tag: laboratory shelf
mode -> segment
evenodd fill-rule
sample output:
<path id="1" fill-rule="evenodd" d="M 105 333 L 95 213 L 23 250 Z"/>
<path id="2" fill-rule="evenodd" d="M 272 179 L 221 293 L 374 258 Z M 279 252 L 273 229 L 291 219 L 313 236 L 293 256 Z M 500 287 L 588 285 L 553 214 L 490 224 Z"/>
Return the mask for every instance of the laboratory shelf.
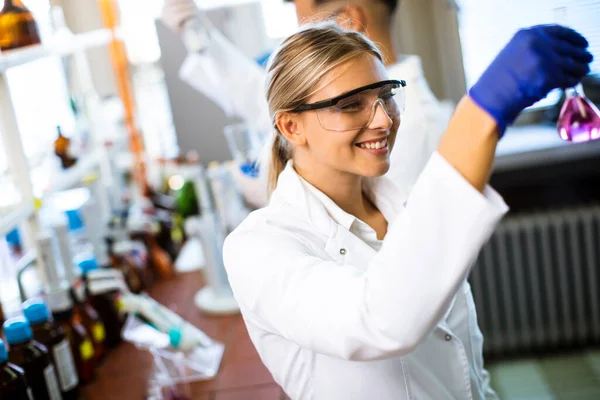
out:
<path id="1" fill-rule="evenodd" d="M 68 169 L 60 172 L 54 175 L 51 182 L 44 192 L 44 196 L 48 196 L 54 193 L 72 188 L 80 183 L 100 166 L 102 151 L 96 150 L 78 157 L 78 162 Z"/>
<path id="2" fill-rule="evenodd" d="M 50 56 L 62 56 L 72 54 L 78 51 L 91 48 L 98 47 L 108 44 L 112 38 L 112 34 L 110 30 L 106 29 L 99 29 L 75 35 L 73 35 L 72 40 L 51 40 L 45 44 L 34 45 L 4 52 L 0 52 L 0 73 L 6 71 L 7 69 L 35 61 Z"/>
<path id="3" fill-rule="evenodd" d="M 11 211 L 6 214 L 0 215 L 0 237 L 4 236 L 11 231 L 20 224 L 26 221 L 30 217 L 34 214 L 34 208 L 33 204 L 24 204 L 19 207 Z"/>

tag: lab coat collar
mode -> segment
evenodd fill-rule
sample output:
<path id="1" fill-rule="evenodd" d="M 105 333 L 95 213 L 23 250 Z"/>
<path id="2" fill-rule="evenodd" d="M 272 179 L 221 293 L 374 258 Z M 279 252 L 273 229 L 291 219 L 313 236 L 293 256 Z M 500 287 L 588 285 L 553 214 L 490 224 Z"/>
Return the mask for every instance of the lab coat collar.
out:
<path id="1" fill-rule="evenodd" d="M 320 232 L 331 235 L 335 225 L 340 225 L 348 230 L 347 222 L 340 224 L 330 215 L 322 200 L 306 187 L 302 180 L 293 167 L 293 163 L 290 159 L 278 179 L 277 186 L 271 197 L 271 204 L 288 203 L 304 214 L 314 227 Z M 373 178 L 365 178 L 364 187 L 365 192 L 378 208 L 389 222 L 393 221 L 398 213 L 402 210 L 406 202 L 407 194 L 402 192 L 389 178 L 384 176 Z"/>
<path id="2" fill-rule="evenodd" d="M 314 196 L 319 199 L 331 218 L 339 225 L 350 231 L 352 224 L 358 219 L 354 216 L 346 212 L 342 209 L 332 200 L 326 195 L 318 189 L 301 177 L 299 176 L 301 182 L 305 190 Z"/>

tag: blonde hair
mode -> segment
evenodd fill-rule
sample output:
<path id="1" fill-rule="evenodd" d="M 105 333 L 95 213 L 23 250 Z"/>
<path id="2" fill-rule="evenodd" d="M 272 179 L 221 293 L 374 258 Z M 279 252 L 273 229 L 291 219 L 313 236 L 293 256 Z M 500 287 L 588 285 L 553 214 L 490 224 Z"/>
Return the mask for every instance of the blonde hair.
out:
<path id="1" fill-rule="evenodd" d="M 274 127 L 274 131 L 271 143 L 268 190 L 270 195 L 276 186 L 278 177 L 285 167 L 287 162 L 292 156 L 292 147 L 278 129 L 276 123 L 278 114 L 290 111 L 302 104 L 314 93 L 320 89 L 317 85 L 325 74 L 348 60 L 367 54 L 371 54 L 383 62 L 383 57 L 373 42 L 358 32 L 346 30 L 332 22 L 323 22 L 304 26 L 301 30 L 287 38 L 272 55 L 267 66 L 266 93 L 271 119 Z"/>

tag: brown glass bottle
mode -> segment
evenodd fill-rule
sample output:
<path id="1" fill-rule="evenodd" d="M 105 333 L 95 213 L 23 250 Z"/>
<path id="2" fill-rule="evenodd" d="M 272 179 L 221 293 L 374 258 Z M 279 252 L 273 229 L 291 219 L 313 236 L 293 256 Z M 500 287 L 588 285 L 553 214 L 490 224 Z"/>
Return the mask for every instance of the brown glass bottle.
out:
<path id="1" fill-rule="evenodd" d="M 3 325 L 5 321 L 5 317 L 4 313 L 1 302 L 0 304 L 0 339 L 2 339 L 3 335 Z"/>
<path id="2" fill-rule="evenodd" d="M 133 243 L 127 240 L 121 240 L 113 244 L 111 258 L 112 267 L 123 272 L 127 285 L 130 291 L 136 294 L 140 293 L 145 289 L 143 282 L 142 271 L 137 268 L 132 259 Z"/>
<path id="3" fill-rule="evenodd" d="M 90 303 L 86 297 L 85 292 L 85 284 L 76 273 L 75 267 L 73 263 L 73 259 L 67 225 L 65 221 L 58 220 L 53 224 L 53 228 L 56 234 L 60 256 L 63 261 L 64 271 L 64 276 L 71 288 L 70 295 L 73 302 L 74 313 L 80 315 L 87 331 L 92 337 L 94 348 L 94 356 L 97 364 L 103 359 L 106 353 L 105 340 L 106 336 L 104 324 L 97 312 Z"/>
<path id="4" fill-rule="evenodd" d="M 104 324 L 106 336 L 105 341 L 106 348 L 113 348 L 121 342 L 121 330 L 124 324 L 124 317 L 119 314 L 118 307 L 118 300 L 119 292 L 116 288 L 108 287 L 105 288 L 101 287 L 98 289 L 88 277 L 99 269 L 95 259 L 91 258 L 80 260 L 79 265 L 86 282 L 87 296 L 91 304 L 98 313 Z M 103 286 L 101 282 L 99 286 Z"/>
<path id="5" fill-rule="evenodd" d="M 99 363 L 105 356 L 107 352 L 106 347 L 106 332 L 104 324 L 96 310 L 92 306 L 87 300 L 80 302 L 74 304 L 74 313 L 80 316 L 86 329 L 91 335 L 94 347 L 94 356 L 97 363 Z"/>
<path id="6" fill-rule="evenodd" d="M 159 246 L 154 235 L 142 229 L 131 230 L 130 236 L 132 240 L 138 240 L 144 243 L 148 251 L 148 257 L 151 265 L 156 275 L 161 279 L 170 279 L 174 277 L 175 273 L 172 260 L 166 251 Z M 158 229 L 154 230 L 158 232 Z"/>
<path id="7" fill-rule="evenodd" d="M 19 367 L 9 362 L 8 361 L 8 354 L 4 342 L 0 339 L 0 399 L 23 400 L 30 400 L 29 389 L 25 378 L 24 371 Z"/>
<path id="8" fill-rule="evenodd" d="M 152 287 L 155 279 L 155 275 L 149 264 L 148 250 L 142 241 L 132 241 L 132 250 L 130 259 L 132 264 L 134 265 L 139 272 L 142 280 L 143 285 L 146 290 Z"/>
<path id="9" fill-rule="evenodd" d="M 23 317 L 15 317 L 5 322 L 4 326 L 5 336 L 10 347 L 9 356 L 9 361 L 23 369 L 27 381 L 31 389 L 34 399 L 39 400 L 61 400 L 61 395 L 53 364 L 52 363 L 46 347 L 32 339 L 32 332 L 28 323 Z"/>
<path id="10" fill-rule="evenodd" d="M 62 168 L 66 169 L 69 168 L 75 164 L 77 160 L 70 155 L 70 148 L 71 140 L 63 135 L 60 127 L 57 127 L 57 138 L 55 139 L 54 146 L 55 154 L 60 158 L 61 162 Z"/>
<path id="11" fill-rule="evenodd" d="M 59 220 L 53 223 L 53 228 L 56 234 L 60 255 L 63 262 L 64 270 L 64 276 L 71 288 L 70 293 L 75 313 L 81 316 L 85 327 L 87 331 L 93 339 L 95 359 L 98 362 L 102 360 L 106 354 L 105 341 L 106 334 L 104 324 L 96 311 L 85 296 L 85 284 L 76 273 L 70 242 L 67 223 L 63 220 Z"/>
<path id="12" fill-rule="evenodd" d="M 41 300 L 33 299 L 23 303 L 23 312 L 26 318 L 30 322 L 34 340 L 46 346 L 54 365 L 61 391 L 63 400 L 77 400 L 79 391 L 79 381 L 74 360 L 69 342 L 62 327 L 50 319 L 48 308 Z"/>
<path id="13" fill-rule="evenodd" d="M 68 289 L 46 293 L 46 299 L 53 316 L 54 321 L 59 324 L 62 328 L 69 341 L 77 370 L 77 374 L 81 383 L 87 383 L 93 380 L 95 373 L 96 363 L 94 357 L 94 346 L 90 335 L 85 328 L 78 313 L 74 312 L 73 306 Z"/>
<path id="14" fill-rule="evenodd" d="M 174 213 L 163 210 L 157 210 L 156 215 L 156 220 L 158 224 L 157 232 L 155 236 L 158 245 L 169 254 L 172 260 L 176 260 L 179 250 L 178 246 L 173 239 L 174 222 L 173 217 Z"/>
<path id="15" fill-rule="evenodd" d="M 17 48 L 40 43 L 40 37 L 38 28 L 32 14 L 23 4 L 20 0 L 4 0 L 4 6 L 0 12 L 0 50 L 4 51 Z"/>

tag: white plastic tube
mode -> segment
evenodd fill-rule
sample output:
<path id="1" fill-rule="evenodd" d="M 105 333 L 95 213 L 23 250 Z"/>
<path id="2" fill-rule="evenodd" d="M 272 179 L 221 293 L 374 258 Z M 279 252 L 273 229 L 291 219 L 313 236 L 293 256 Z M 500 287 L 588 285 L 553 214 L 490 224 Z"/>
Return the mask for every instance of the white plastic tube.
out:
<path id="1" fill-rule="evenodd" d="M 57 261 L 55 256 L 51 233 L 43 231 L 38 234 L 37 241 L 39 256 L 38 258 L 45 283 L 45 286 L 50 290 L 59 290 L 61 287 L 61 280 L 58 269 Z"/>
<path id="2" fill-rule="evenodd" d="M 92 245 L 94 254 L 99 266 L 104 267 L 110 264 L 105 243 L 104 242 L 104 222 L 101 216 L 101 213 L 97 205 L 94 200 L 90 199 L 87 203 L 82 206 L 81 210 L 88 237 Z"/>

